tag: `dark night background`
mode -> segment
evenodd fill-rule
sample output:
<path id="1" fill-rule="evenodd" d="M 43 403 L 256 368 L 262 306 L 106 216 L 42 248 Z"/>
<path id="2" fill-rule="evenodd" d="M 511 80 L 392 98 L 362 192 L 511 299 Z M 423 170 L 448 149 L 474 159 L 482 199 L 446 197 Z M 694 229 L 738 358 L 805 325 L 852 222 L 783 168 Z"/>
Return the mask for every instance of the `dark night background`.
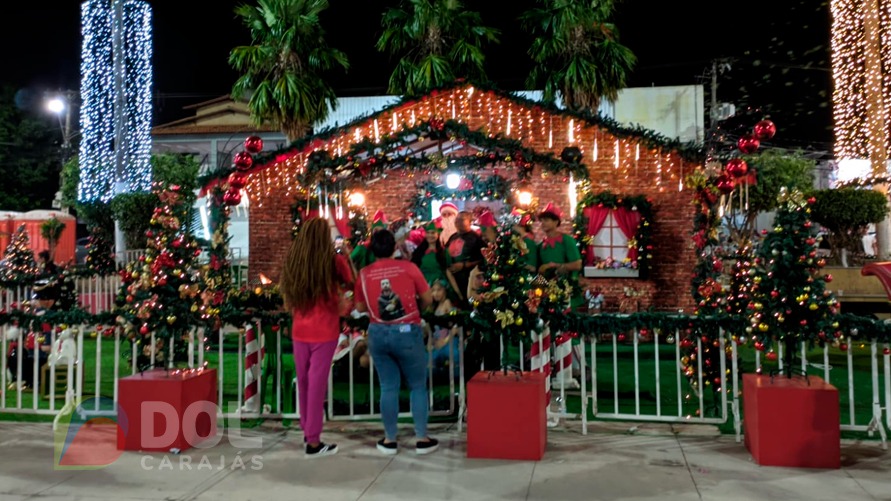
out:
<path id="1" fill-rule="evenodd" d="M 623 42 L 639 57 L 629 86 L 705 84 L 708 106 L 711 62 L 717 58 L 730 58 L 732 69 L 718 76 L 718 101 L 735 103 L 737 110 L 753 107 L 770 116 L 779 126 L 776 145 L 831 151 L 831 78 L 828 52 L 830 20 L 828 2 L 789 0 L 731 2 L 699 0 L 675 2 L 648 0 L 625 0 L 617 3 L 616 21 Z M 247 30 L 234 18 L 233 7 L 243 1 L 221 0 L 212 2 L 151 0 L 154 19 L 154 80 L 156 124 L 186 116 L 181 107 L 228 93 L 236 76 L 226 63 L 230 48 L 250 42 Z M 19 3 L 6 17 L 0 40 L 6 49 L 0 84 L 11 84 L 22 90 L 20 104 L 38 102 L 47 90 L 79 88 L 80 27 L 80 1 L 69 1 Z M 399 3 L 395 0 L 332 0 L 323 21 L 330 44 L 347 52 L 352 67 L 347 74 L 333 74 L 332 81 L 341 96 L 383 94 L 394 62 L 373 48 L 381 29 L 379 20 L 385 8 Z M 521 30 L 516 18 L 536 2 L 532 0 L 491 1 L 465 0 L 465 7 L 481 11 L 486 24 L 502 30 L 501 45 L 487 46 L 487 72 L 497 87 L 507 90 L 523 89 L 530 65 L 526 52 L 531 38 Z"/>

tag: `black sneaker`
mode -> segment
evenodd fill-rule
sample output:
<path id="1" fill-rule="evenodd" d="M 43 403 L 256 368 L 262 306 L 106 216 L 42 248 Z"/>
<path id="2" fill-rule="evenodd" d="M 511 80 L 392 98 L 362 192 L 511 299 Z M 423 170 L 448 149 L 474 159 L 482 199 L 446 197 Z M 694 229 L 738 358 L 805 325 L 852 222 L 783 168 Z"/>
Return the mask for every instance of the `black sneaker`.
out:
<path id="1" fill-rule="evenodd" d="M 385 439 L 382 439 L 377 442 L 377 449 L 382 453 L 386 455 L 396 455 L 398 451 L 398 442 L 385 443 Z"/>
<path id="2" fill-rule="evenodd" d="M 305 457 L 310 458 L 314 458 L 333 455 L 337 453 L 337 444 L 329 444 L 321 443 L 315 447 L 307 444 L 305 448 Z"/>
<path id="3" fill-rule="evenodd" d="M 424 455 L 434 453 L 438 448 L 439 443 L 436 439 L 428 437 L 426 441 L 418 441 L 416 444 L 416 453 L 419 455 Z"/>

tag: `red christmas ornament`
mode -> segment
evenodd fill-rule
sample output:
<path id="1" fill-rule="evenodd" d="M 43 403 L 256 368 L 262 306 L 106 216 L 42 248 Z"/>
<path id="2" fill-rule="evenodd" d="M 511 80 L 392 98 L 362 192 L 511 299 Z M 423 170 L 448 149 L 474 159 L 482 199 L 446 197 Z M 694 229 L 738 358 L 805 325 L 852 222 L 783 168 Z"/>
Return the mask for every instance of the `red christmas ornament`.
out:
<path id="1" fill-rule="evenodd" d="M 729 194 L 735 189 L 735 183 L 729 176 L 723 175 L 718 178 L 716 185 L 717 189 L 721 192 L 725 194 Z"/>
<path id="2" fill-rule="evenodd" d="M 760 141 L 753 135 L 748 134 L 741 137 L 738 141 L 737 145 L 739 150 L 743 153 L 748 154 L 752 154 L 758 149 L 760 145 Z"/>
<path id="3" fill-rule="evenodd" d="M 238 152 L 233 159 L 233 163 L 237 170 L 243 172 L 248 170 L 252 167 L 253 163 L 253 158 L 249 153 L 245 152 Z"/>
<path id="4" fill-rule="evenodd" d="M 754 344 L 755 349 L 758 351 L 763 351 L 764 349 L 764 344 L 759 341 Z"/>
<path id="5" fill-rule="evenodd" d="M 770 120 L 764 119 L 755 124 L 753 130 L 755 137 L 761 140 L 768 140 L 774 137 L 777 129 L 775 124 Z"/>
<path id="6" fill-rule="evenodd" d="M 618 342 L 623 342 L 626 340 L 626 336 L 623 332 L 623 334 L 619 334 L 617 337 Z"/>
<path id="7" fill-rule="evenodd" d="M 745 176 L 748 172 L 748 168 L 747 164 L 743 159 L 739 158 L 733 158 L 727 162 L 725 169 L 727 173 L 731 176 L 735 178 L 739 178 Z"/>
<path id="8" fill-rule="evenodd" d="M 845 343 L 841 343 L 839 346 L 839 349 L 842 351 L 847 351 L 848 347 L 849 346 Z"/>
<path id="9" fill-rule="evenodd" d="M 890 355 L 891 355 L 891 348 L 887 348 L 887 347 L 883 349 L 883 355 L 887 356 Z"/>
<path id="10" fill-rule="evenodd" d="M 259 153 L 263 148 L 263 141 L 261 137 L 255 136 L 251 136 L 245 139 L 244 147 L 247 152 L 254 154 Z"/>
<path id="11" fill-rule="evenodd" d="M 832 275 L 830 274 L 826 274 L 824 277 L 824 281 L 827 282 L 827 283 L 832 281 L 833 279 Z"/>
<path id="12" fill-rule="evenodd" d="M 814 197 L 810 197 L 807 199 L 807 203 L 810 204 L 814 204 L 816 202 L 816 198 Z"/>
<path id="13" fill-rule="evenodd" d="M 776 352 L 770 351 L 765 356 L 766 359 L 770 361 L 776 361 L 778 357 Z"/>
<path id="14" fill-rule="evenodd" d="M 224 195 L 223 200 L 226 205 L 233 206 L 240 204 L 241 200 L 241 195 L 240 191 L 228 190 Z"/>
<path id="15" fill-rule="evenodd" d="M 141 326 L 139 331 L 141 335 L 146 335 L 149 333 L 149 329 L 147 324 L 144 324 Z"/>
<path id="16" fill-rule="evenodd" d="M 247 183 L 247 178 L 245 174 L 241 172 L 235 172 L 230 175 L 228 179 L 228 183 L 231 189 L 236 190 L 240 190 L 244 188 Z"/>

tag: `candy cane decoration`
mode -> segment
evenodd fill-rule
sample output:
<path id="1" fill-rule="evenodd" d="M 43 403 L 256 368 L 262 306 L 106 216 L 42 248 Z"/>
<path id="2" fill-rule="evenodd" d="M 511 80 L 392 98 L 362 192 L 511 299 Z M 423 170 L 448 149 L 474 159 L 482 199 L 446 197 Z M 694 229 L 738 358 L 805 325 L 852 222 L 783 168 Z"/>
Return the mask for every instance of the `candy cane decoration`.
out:
<path id="1" fill-rule="evenodd" d="M 556 374 L 555 379 L 561 387 L 566 386 L 572 386 L 572 362 L 573 358 L 572 353 L 572 338 L 564 333 L 560 333 L 555 337 L 554 356 L 554 370 Z"/>
<path id="2" fill-rule="evenodd" d="M 531 342 L 530 353 L 530 370 L 542 372 L 545 374 L 545 391 L 547 395 L 546 402 L 546 406 L 550 405 L 551 396 L 550 391 L 550 376 L 551 372 L 550 355 L 550 335 L 548 327 L 544 327 L 541 333 L 532 330 L 530 338 Z"/>
<path id="3" fill-rule="evenodd" d="M 261 397 L 258 392 L 262 357 L 265 357 L 265 349 L 260 348 L 260 343 L 252 324 L 245 324 L 245 343 L 244 390 L 244 403 L 242 409 L 243 412 L 259 412 L 261 407 Z"/>

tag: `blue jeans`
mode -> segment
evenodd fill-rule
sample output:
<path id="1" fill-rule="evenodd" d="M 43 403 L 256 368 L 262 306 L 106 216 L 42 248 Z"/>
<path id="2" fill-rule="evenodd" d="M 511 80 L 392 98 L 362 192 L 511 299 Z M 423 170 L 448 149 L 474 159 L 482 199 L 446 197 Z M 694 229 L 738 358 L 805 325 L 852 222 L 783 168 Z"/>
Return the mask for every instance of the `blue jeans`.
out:
<path id="1" fill-rule="evenodd" d="M 399 394 L 402 377 L 404 376 L 410 389 L 411 410 L 416 436 L 420 439 L 427 437 L 428 410 L 428 393 L 426 377 L 427 356 L 420 324 L 379 324 L 371 323 L 368 329 L 369 350 L 376 370 L 381 388 L 380 407 L 387 441 L 395 441 L 397 434 L 397 423 L 399 408 Z"/>

